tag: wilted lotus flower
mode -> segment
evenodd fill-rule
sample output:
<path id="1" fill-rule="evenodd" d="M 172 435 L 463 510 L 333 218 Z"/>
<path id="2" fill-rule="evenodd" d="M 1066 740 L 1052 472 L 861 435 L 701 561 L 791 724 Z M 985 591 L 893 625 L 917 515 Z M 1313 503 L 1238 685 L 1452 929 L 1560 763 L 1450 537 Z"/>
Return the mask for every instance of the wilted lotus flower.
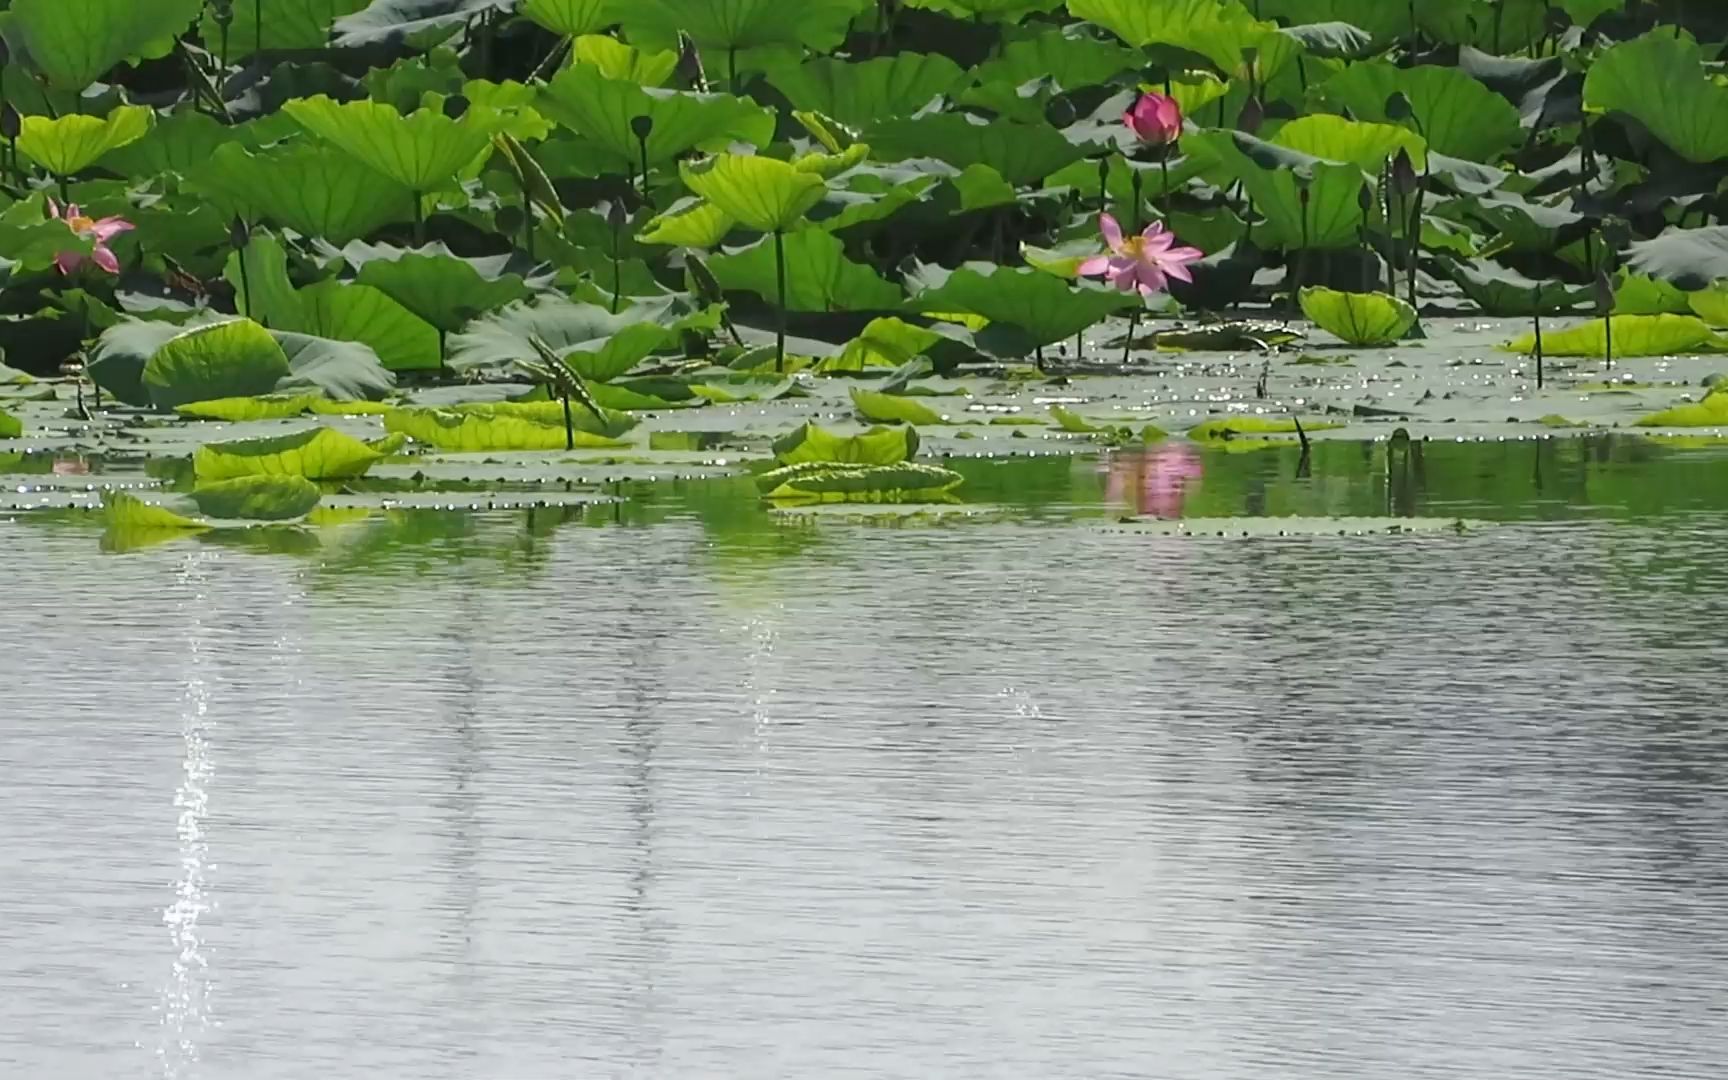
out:
<path id="1" fill-rule="evenodd" d="M 1138 290 L 1144 297 L 1166 289 L 1168 277 L 1191 283 L 1192 277 L 1186 265 L 1204 259 L 1204 253 L 1193 247 L 1175 247 L 1176 239 L 1160 222 L 1151 223 L 1141 235 L 1125 238 L 1117 220 L 1108 213 L 1100 216 L 1100 230 L 1111 251 L 1086 260 L 1078 267 L 1081 276 L 1102 276 L 1122 292 Z"/>
<path id="2" fill-rule="evenodd" d="M 64 252 L 56 256 L 55 263 L 63 274 L 70 274 L 87 261 L 92 261 L 107 273 L 118 274 L 120 267 L 117 259 L 106 243 L 115 236 L 133 229 L 133 224 L 117 216 L 96 220 L 83 215 L 76 204 L 69 204 L 63 207 L 50 198 L 48 206 L 52 217 L 64 222 L 75 236 L 93 239 L 93 249 L 90 257 L 78 252 Z"/>
<path id="3" fill-rule="evenodd" d="M 1124 113 L 1123 118 L 1125 123 L 1142 143 L 1149 146 L 1163 146 L 1178 140 L 1182 130 L 1182 116 L 1180 107 L 1174 98 L 1156 93 L 1146 93 L 1141 96 L 1132 109 Z"/>

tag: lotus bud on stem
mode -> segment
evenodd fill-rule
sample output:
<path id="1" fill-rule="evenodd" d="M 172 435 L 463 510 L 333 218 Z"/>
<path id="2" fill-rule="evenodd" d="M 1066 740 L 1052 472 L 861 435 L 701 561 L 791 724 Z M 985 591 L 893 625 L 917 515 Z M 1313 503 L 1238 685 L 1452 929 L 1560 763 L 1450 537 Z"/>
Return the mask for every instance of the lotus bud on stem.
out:
<path id="1" fill-rule="evenodd" d="M 81 357 L 76 355 L 69 358 L 58 367 L 62 375 L 74 379 L 76 400 L 75 405 L 76 413 L 79 419 L 88 422 L 91 418 L 91 414 L 85 403 L 84 396 L 84 382 L 83 377 L 86 371 L 86 366 Z"/>

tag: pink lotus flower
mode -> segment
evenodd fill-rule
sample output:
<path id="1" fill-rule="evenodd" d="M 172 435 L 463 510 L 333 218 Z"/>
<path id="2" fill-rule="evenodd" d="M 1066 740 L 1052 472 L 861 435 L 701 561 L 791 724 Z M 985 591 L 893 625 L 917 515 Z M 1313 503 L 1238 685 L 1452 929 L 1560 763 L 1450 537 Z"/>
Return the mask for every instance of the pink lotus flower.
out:
<path id="1" fill-rule="evenodd" d="M 1182 132 L 1183 120 L 1180 107 L 1174 98 L 1155 93 L 1142 94 L 1132 109 L 1123 114 L 1124 122 L 1141 142 L 1148 146 L 1165 146 L 1177 140 Z"/>
<path id="2" fill-rule="evenodd" d="M 1104 276 L 1123 293 L 1137 289 L 1145 297 L 1166 289 L 1168 277 L 1190 283 L 1193 279 L 1186 265 L 1203 259 L 1204 253 L 1193 247 L 1177 247 L 1174 234 L 1166 231 L 1162 223 L 1154 222 L 1139 236 L 1125 238 L 1117 220 L 1107 213 L 1100 216 L 1100 230 L 1111 251 L 1086 260 L 1078 267 L 1080 276 Z"/>
<path id="3" fill-rule="evenodd" d="M 83 215 L 75 203 L 62 207 L 50 198 L 48 204 L 52 217 L 64 222 L 75 236 L 93 240 L 93 251 L 88 257 L 78 252 L 64 252 L 56 256 L 55 264 L 63 274 L 70 274 L 87 261 L 92 261 L 107 273 L 118 274 L 120 267 L 117 259 L 108 245 L 108 241 L 118 234 L 134 229 L 133 224 L 117 216 L 96 220 Z"/>

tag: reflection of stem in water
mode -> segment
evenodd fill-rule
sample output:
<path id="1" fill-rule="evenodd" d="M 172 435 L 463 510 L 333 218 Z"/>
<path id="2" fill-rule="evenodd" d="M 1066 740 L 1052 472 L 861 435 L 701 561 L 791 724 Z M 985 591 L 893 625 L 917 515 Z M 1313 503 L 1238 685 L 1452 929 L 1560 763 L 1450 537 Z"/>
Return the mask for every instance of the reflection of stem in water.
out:
<path id="1" fill-rule="evenodd" d="M 461 616 L 445 637 L 452 647 L 451 665 L 456 696 L 451 722 L 455 735 L 448 794 L 439 801 L 448 815 L 450 910 L 454 918 L 453 939 L 461 944 L 461 962 L 454 970 L 454 997 L 465 1006 L 472 1002 L 473 932 L 479 897 L 478 849 L 480 844 L 477 805 L 476 779 L 483 765 L 483 750 L 476 718 L 484 684 L 477 658 L 477 630 L 488 624 L 483 611 L 475 610 L 475 591 L 465 591 L 461 598 Z"/>
<path id="2" fill-rule="evenodd" d="M 207 887 L 208 841 L 204 826 L 208 811 L 208 788 L 214 772 L 207 732 L 209 694 L 204 672 L 208 662 L 202 616 L 208 604 L 198 557 L 194 556 L 185 566 L 184 579 L 192 594 L 184 609 L 190 613 L 192 632 L 187 642 L 188 666 L 180 731 L 183 755 L 181 780 L 174 797 L 180 870 L 175 899 L 163 912 L 163 923 L 168 927 L 175 951 L 169 978 L 162 990 L 158 1016 L 161 1031 L 157 1052 L 165 1076 L 171 1080 L 189 1074 L 199 1063 L 199 1038 L 210 1022 L 211 986 L 199 919 L 211 908 Z"/>

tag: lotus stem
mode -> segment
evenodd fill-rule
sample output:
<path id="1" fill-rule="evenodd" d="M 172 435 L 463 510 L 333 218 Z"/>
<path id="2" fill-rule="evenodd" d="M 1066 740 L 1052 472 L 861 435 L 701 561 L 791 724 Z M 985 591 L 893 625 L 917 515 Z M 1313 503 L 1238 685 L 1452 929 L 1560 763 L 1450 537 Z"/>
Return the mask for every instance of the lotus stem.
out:
<path id="1" fill-rule="evenodd" d="M 1537 384 L 1539 390 L 1544 387 L 1544 363 L 1541 315 L 1541 286 L 1538 282 L 1533 291 L 1534 357 L 1535 355 Z"/>
<path id="2" fill-rule="evenodd" d="M 236 251 L 241 281 L 242 296 L 245 317 L 258 321 L 253 308 L 253 296 L 250 282 L 247 255 L 247 247 L 242 247 Z"/>
<path id="3" fill-rule="evenodd" d="M 574 450 L 575 446 L 573 416 L 570 395 L 566 390 L 561 395 L 563 414 L 566 436 L 566 451 Z"/>
<path id="4" fill-rule="evenodd" d="M 775 229 L 774 236 L 778 305 L 776 335 L 776 372 L 783 373 L 785 369 L 785 346 L 787 321 L 786 306 L 786 273 L 783 230 Z"/>
<path id="5" fill-rule="evenodd" d="M 1129 362 L 1134 338 L 1142 310 L 1138 307 L 1131 312 L 1129 325 L 1124 345 L 1122 362 L 1125 366 Z"/>
<path id="6" fill-rule="evenodd" d="M 1614 363 L 1612 320 L 1612 309 L 1604 317 L 1606 364 L 1607 369 L 1612 370 Z"/>
<path id="7" fill-rule="evenodd" d="M 646 135 L 638 135 L 641 171 L 641 180 L 640 193 L 645 203 L 648 199 L 649 161 Z"/>
<path id="8" fill-rule="evenodd" d="M 737 64 L 737 49 L 735 45 L 728 49 L 728 62 L 730 91 L 735 97 L 739 92 Z"/>
<path id="9" fill-rule="evenodd" d="M 69 183 L 68 177 L 64 175 L 57 176 L 58 189 L 61 201 L 63 207 L 70 204 Z"/>
<path id="10" fill-rule="evenodd" d="M 416 191 L 412 193 L 413 209 L 413 238 L 416 246 L 423 246 L 426 241 L 426 226 L 421 193 Z"/>
<path id="11" fill-rule="evenodd" d="M 263 0 L 254 0 L 254 21 L 255 25 L 254 58 L 262 51 L 262 12 Z"/>
<path id="12" fill-rule="evenodd" d="M 562 57 L 564 53 L 573 44 L 573 37 L 566 35 L 559 38 L 546 56 L 530 75 L 529 82 L 545 77 Z"/>
<path id="13" fill-rule="evenodd" d="M 1168 219 L 1169 213 L 1169 206 L 1172 195 L 1169 178 L 1169 144 L 1162 149 L 1160 156 L 1161 186 L 1161 200 L 1159 204 L 1161 213 Z"/>
<path id="14" fill-rule="evenodd" d="M 1132 169 L 1130 179 L 1133 198 L 1130 219 L 1132 227 L 1130 231 L 1137 234 L 1142 230 L 1142 225 L 1141 213 L 1143 204 L 1143 175 L 1138 169 Z"/>
<path id="15" fill-rule="evenodd" d="M 1098 209 L 1101 215 L 1109 212 L 1110 208 L 1108 197 L 1108 180 L 1110 169 L 1110 159 L 1107 155 L 1099 160 L 1099 186 Z"/>

